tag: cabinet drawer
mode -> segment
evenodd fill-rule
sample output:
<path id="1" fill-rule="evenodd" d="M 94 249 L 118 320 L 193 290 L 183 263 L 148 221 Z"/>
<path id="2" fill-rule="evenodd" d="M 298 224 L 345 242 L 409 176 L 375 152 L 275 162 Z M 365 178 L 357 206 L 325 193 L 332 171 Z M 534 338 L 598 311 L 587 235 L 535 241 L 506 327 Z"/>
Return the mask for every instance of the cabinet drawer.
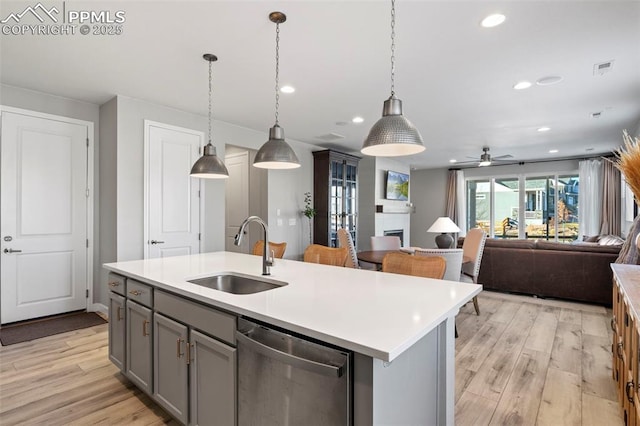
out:
<path id="1" fill-rule="evenodd" d="M 236 317 L 232 315 L 217 310 L 161 291 L 156 291 L 154 304 L 155 310 L 193 327 L 203 332 L 235 346 Z"/>
<path id="2" fill-rule="evenodd" d="M 128 278 L 127 285 L 127 293 L 126 295 L 128 299 L 133 300 L 142 305 L 149 307 L 153 307 L 152 299 L 153 293 L 153 288 L 150 286 Z"/>
<path id="3" fill-rule="evenodd" d="M 108 285 L 110 290 L 121 295 L 126 296 L 126 277 L 113 273 L 109 273 L 108 278 Z"/>

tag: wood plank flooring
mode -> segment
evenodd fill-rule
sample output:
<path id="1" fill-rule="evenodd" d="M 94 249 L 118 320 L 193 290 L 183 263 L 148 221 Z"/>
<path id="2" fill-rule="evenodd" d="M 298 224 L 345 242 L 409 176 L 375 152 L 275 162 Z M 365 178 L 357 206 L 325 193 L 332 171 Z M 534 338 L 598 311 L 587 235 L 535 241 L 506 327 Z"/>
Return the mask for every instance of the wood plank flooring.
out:
<path id="1" fill-rule="evenodd" d="M 456 425 L 622 425 L 615 388 L 611 375 L 610 332 L 607 326 L 612 312 L 601 307 L 484 292 L 479 297 L 481 316 L 475 315 L 472 303 L 463 307 L 457 318 L 457 326 L 460 336 L 456 341 Z M 108 359 L 107 324 L 0 348 L 0 425 L 117 425 L 150 425 L 177 424 L 168 415 L 121 375 Z"/>
<path id="2" fill-rule="evenodd" d="M 621 411 L 618 407 L 616 389 L 611 376 L 611 332 L 608 326 L 612 312 L 602 307 L 489 292 L 485 291 L 479 296 L 481 315 L 477 317 L 471 303 L 463 307 L 456 320 L 459 337 L 456 342 L 456 425 L 622 425 Z"/>

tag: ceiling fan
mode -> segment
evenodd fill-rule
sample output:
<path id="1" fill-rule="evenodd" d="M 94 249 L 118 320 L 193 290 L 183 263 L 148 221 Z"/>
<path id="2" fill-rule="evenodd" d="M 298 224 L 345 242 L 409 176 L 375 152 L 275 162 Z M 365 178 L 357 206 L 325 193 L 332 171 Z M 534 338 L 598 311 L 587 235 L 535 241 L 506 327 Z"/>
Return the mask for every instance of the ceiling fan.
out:
<path id="1" fill-rule="evenodd" d="M 509 154 L 493 157 L 489 154 L 489 147 L 482 147 L 483 152 L 481 155 L 479 160 L 459 162 L 456 164 L 478 163 L 478 167 L 490 166 L 493 162 L 498 162 L 507 161 L 513 158 L 513 156 Z M 467 158 L 473 158 L 472 156 Z"/>

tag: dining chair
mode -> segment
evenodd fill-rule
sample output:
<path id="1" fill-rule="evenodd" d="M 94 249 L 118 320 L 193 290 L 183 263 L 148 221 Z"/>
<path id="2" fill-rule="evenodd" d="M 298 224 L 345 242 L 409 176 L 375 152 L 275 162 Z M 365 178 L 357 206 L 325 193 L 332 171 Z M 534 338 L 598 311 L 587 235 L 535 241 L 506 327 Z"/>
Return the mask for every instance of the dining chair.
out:
<path id="1" fill-rule="evenodd" d="M 382 268 L 382 272 L 386 272 L 430 278 L 441 279 L 444 275 L 446 267 L 446 262 L 444 258 L 440 256 L 414 256 L 409 254 L 392 252 L 387 254 L 383 259 Z"/>
<path id="2" fill-rule="evenodd" d="M 287 243 L 285 242 L 277 243 L 269 241 L 269 250 L 273 252 L 273 258 L 283 258 L 286 249 Z M 254 245 L 252 251 L 252 255 L 262 255 L 263 253 L 264 240 L 258 240 Z M 269 252 L 268 255 L 272 255 Z"/>
<path id="3" fill-rule="evenodd" d="M 401 239 L 397 236 L 371 236 L 371 251 L 386 250 L 399 250 L 401 247 Z"/>
<path id="4" fill-rule="evenodd" d="M 477 284 L 485 242 L 486 242 L 487 234 L 484 230 L 478 227 L 468 231 L 463 243 L 462 249 L 463 251 L 463 261 L 461 269 L 460 281 Z M 474 307 L 477 315 L 481 314 L 480 313 L 477 296 L 474 296 L 473 301 Z"/>
<path id="5" fill-rule="evenodd" d="M 352 268 L 360 268 L 359 262 L 357 256 L 355 248 L 351 234 L 343 228 L 337 230 L 339 246 L 342 247 L 347 248 L 348 252 L 348 255 L 344 266 Z"/>
<path id="6" fill-rule="evenodd" d="M 460 273 L 462 265 L 463 253 L 463 249 L 448 249 L 414 248 L 414 256 L 440 256 L 445 259 L 446 265 L 445 273 L 443 277 L 444 280 L 456 281 L 460 281 Z"/>
<path id="7" fill-rule="evenodd" d="M 334 248 L 316 244 L 311 244 L 305 249 L 303 257 L 304 262 L 315 263 L 329 265 L 340 266 L 344 267 L 348 254 L 348 249 L 344 247 Z"/>

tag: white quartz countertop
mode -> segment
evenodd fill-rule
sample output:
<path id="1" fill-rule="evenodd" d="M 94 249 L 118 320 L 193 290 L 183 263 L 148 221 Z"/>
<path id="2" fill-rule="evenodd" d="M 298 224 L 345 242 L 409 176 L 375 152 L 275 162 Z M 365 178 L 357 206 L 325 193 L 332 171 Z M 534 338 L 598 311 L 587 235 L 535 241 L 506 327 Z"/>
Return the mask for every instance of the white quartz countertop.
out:
<path id="1" fill-rule="evenodd" d="M 300 262 L 278 258 L 271 270 L 270 279 L 287 282 L 287 286 L 249 295 L 235 295 L 186 282 L 191 279 L 203 277 L 222 272 L 235 272 L 261 277 L 262 259 L 258 256 L 228 252 L 216 252 L 193 255 L 104 264 L 104 268 L 155 286 L 234 313 L 259 320 L 384 361 L 391 361 L 431 331 L 447 318 L 456 314 L 461 306 L 483 289 L 479 285 Z"/>

